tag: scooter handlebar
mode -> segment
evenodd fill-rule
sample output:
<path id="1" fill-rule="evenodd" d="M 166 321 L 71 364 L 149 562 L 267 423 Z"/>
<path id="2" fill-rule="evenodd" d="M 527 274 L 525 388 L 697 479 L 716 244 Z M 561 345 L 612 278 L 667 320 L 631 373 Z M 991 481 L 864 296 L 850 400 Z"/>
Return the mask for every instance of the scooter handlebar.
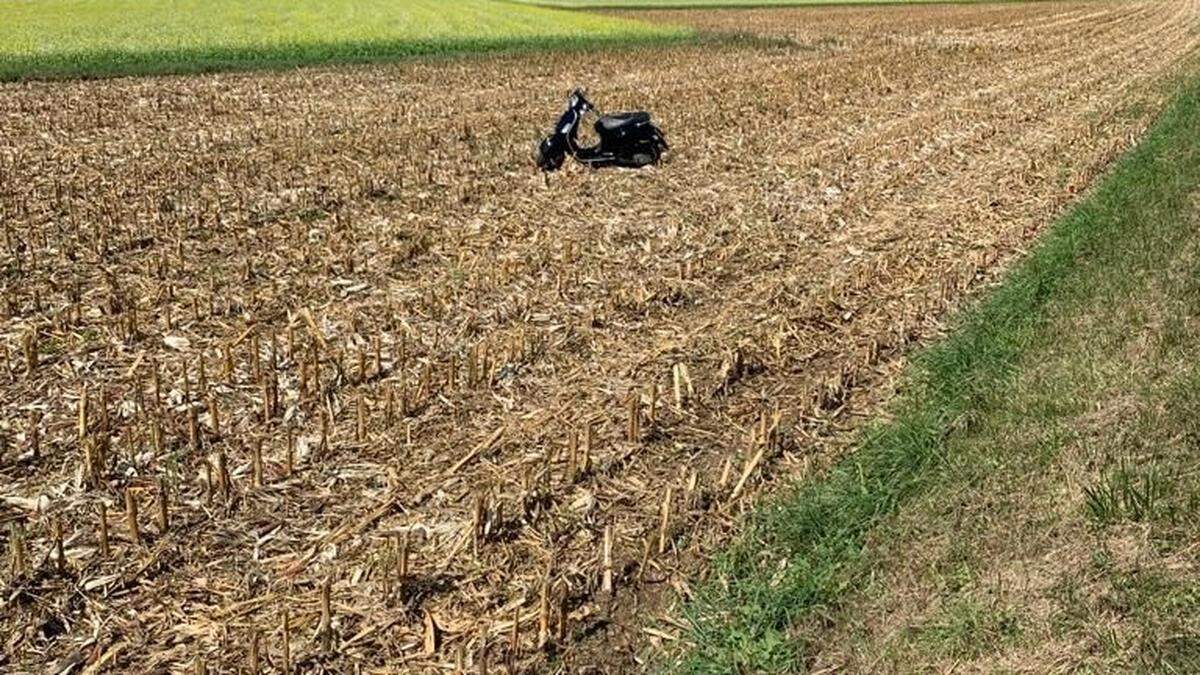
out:
<path id="1" fill-rule="evenodd" d="M 577 87 L 571 94 L 569 100 L 569 107 L 574 108 L 578 107 L 583 112 L 587 112 L 594 109 L 596 107 L 587 99 L 583 90 Z"/>

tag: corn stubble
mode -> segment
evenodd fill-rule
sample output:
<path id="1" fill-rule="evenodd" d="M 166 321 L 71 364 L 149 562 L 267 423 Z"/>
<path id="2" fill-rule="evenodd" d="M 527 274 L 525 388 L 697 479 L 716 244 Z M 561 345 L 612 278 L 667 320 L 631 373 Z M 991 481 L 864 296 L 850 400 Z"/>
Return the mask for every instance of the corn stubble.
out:
<path id="1" fill-rule="evenodd" d="M 549 78 L 535 56 L 292 74 L 11 86 L 0 98 L 0 246 L 4 262 L 0 380 L 0 503 L 5 667 L 68 663 L 126 671 L 160 667 L 197 672 L 455 668 L 480 672 L 542 670 L 551 662 L 632 669 L 677 634 L 677 598 L 753 497 L 781 477 L 802 476 L 834 459 L 892 379 L 907 345 L 933 331 L 944 312 L 1012 256 L 1147 120 L 1119 112 L 1158 99 L 1154 87 L 1195 44 L 1183 20 L 1196 14 L 1191 3 L 1059 5 L 739 13 L 739 25 L 766 34 L 785 33 L 804 49 L 734 46 L 598 55 Z M 638 173 L 568 170 L 547 180 L 529 171 L 529 142 L 563 91 L 596 68 L 639 75 L 605 93 L 606 103 L 655 109 L 679 150 L 666 166 Z M 486 91 L 490 105 L 449 113 L 462 91 Z M 720 26 L 729 16 L 693 12 L 693 22 Z M 903 39 L 876 38 L 883 21 Z M 1088 37 L 1068 27 L 1094 20 Z"/>

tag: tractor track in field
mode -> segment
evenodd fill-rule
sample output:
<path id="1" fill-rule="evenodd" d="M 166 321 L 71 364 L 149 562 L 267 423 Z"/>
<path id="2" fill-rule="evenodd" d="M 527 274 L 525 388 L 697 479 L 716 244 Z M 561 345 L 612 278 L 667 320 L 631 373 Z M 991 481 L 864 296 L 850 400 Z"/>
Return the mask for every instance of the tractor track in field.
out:
<path id="1" fill-rule="evenodd" d="M 908 348 L 936 334 L 948 311 L 993 278 L 1143 130 L 1196 50 L 1200 2 L 1154 2 L 656 12 L 638 16 L 788 41 L 454 60 L 294 72 L 0 85 L 0 334 L 7 351 L 0 354 L 0 545 L 23 550 L 25 570 L 0 573 L 0 669 L 45 671 L 47 664 L 180 671 L 201 660 L 215 673 L 245 666 L 256 634 L 260 659 L 280 665 L 282 611 L 288 611 L 292 663 L 314 671 L 474 669 L 483 653 L 498 668 L 630 672 L 679 635 L 678 602 L 757 493 L 835 462 L 889 394 Z M 531 147 L 572 86 L 587 83 L 605 109 L 650 108 L 676 148 L 664 166 L 641 172 L 590 172 L 574 166 L 547 178 L 531 171 Z M 125 494 L 140 504 L 142 543 L 126 541 Z M 97 507 L 108 504 L 111 553 L 99 554 Z M 54 522 L 62 523 L 66 570 L 56 570 Z M 408 575 L 398 584 L 399 540 L 409 541 Z M 156 523 L 158 493 L 168 494 L 168 527 Z"/>

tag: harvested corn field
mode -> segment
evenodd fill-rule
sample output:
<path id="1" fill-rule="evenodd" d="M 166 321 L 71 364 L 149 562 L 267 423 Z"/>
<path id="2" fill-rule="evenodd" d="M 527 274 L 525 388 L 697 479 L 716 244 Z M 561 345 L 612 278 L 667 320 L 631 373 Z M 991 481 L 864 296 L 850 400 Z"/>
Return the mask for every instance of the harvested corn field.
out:
<path id="1" fill-rule="evenodd" d="M 0 430 L 0 540 L 8 554 L 0 600 L 0 667 L 7 671 L 407 671 L 476 670 L 629 672 L 640 668 L 680 635 L 673 605 L 753 496 L 781 477 L 804 476 L 836 456 L 859 419 L 881 399 L 908 345 L 934 332 L 946 311 L 1010 260 L 1142 130 L 1196 43 L 1196 1 L 665 13 L 672 22 L 769 38 L 558 57 L 515 56 L 296 73 L 0 85 L 0 221 L 4 225 Z M 643 172 L 568 170 L 548 177 L 532 172 L 532 146 L 572 85 L 589 82 L 608 106 L 651 108 L 676 149 L 666 164 Z"/>

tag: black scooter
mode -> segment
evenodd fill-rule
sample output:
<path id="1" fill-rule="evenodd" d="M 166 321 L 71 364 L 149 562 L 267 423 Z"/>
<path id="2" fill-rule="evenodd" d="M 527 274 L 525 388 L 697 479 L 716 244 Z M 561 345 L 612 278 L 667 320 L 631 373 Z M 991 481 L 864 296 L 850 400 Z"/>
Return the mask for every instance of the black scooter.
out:
<path id="1" fill-rule="evenodd" d="M 595 110 L 595 106 L 587 100 L 582 90 L 577 89 L 571 93 L 566 110 L 560 118 L 552 134 L 539 144 L 538 167 L 544 171 L 553 171 L 560 168 L 568 154 L 583 164 L 596 168 L 612 166 L 631 168 L 638 168 L 657 163 L 663 154 L 669 147 L 661 132 L 651 121 L 650 114 L 646 112 L 632 112 L 600 115 L 594 127 L 599 139 L 599 143 L 591 147 L 580 147 L 578 140 L 578 131 L 587 113 Z"/>

